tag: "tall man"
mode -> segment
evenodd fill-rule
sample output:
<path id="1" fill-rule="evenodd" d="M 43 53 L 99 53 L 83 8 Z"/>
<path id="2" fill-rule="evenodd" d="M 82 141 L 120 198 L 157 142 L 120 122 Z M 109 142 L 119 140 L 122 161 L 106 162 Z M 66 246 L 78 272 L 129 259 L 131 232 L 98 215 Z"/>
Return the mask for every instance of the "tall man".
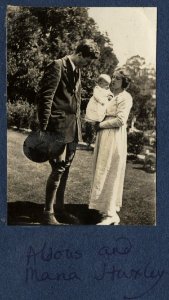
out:
<path id="1" fill-rule="evenodd" d="M 46 190 L 46 198 L 43 216 L 43 224 L 48 225 L 56 225 L 60 224 L 57 220 L 54 213 L 54 204 L 56 199 L 56 216 L 64 213 L 64 194 L 70 166 L 74 157 L 78 140 L 81 140 L 80 108 L 81 98 L 81 90 L 80 69 L 85 66 L 88 66 L 93 60 L 98 58 L 99 52 L 97 45 L 93 40 L 89 40 L 85 39 L 77 47 L 74 53 L 61 59 L 56 60 L 48 66 L 41 83 L 41 88 L 38 94 L 37 100 L 38 104 L 38 115 L 40 126 L 41 134 L 46 131 L 54 132 L 55 138 L 59 141 L 61 140 L 64 144 L 59 155 L 56 158 L 49 161 L 52 169 L 51 173 L 47 181 Z"/>

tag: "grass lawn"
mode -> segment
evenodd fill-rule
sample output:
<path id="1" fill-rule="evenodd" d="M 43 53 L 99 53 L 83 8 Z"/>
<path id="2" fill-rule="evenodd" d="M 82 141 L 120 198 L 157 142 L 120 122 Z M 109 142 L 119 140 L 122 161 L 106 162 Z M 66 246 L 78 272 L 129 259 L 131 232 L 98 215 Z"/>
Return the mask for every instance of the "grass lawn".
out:
<path id="1" fill-rule="evenodd" d="M 50 167 L 48 163 L 37 164 L 30 161 L 25 157 L 22 151 L 23 142 L 27 135 L 9 129 L 8 134 L 8 204 L 20 201 L 21 202 L 25 202 L 27 201 L 40 204 L 44 203 L 46 181 L 50 171 Z M 127 165 L 124 189 L 123 206 L 120 213 L 119 213 L 122 225 L 155 225 L 155 174 L 150 174 L 142 170 L 142 166 L 129 161 Z M 92 151 L 81 150 L 77 150 L 77 152 L 72 165 L 71 168 L 68 182 L 65 197 L 65 204 L 81 205 L 88 204 L 90 188 L 92 165 Z"/>

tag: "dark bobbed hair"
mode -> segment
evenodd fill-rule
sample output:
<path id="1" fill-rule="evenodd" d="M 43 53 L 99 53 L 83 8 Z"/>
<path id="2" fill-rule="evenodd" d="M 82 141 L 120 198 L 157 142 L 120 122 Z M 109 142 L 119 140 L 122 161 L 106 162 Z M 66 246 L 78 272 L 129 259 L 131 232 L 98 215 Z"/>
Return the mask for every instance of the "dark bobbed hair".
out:
<path id="1" fill-rule="evenodd" d="M 131 81 L 129 78 L 125 77 L 123 77 L 122 80 L 122 88 L 124 89 L 128 89 Z"/>
<path id="2" fill-rule="evenodd" d="M 84 57 L 89 57 L 93 59 L 97 59 L 99 57 L 100 53 L 97 43 L 96 43 L 91 39 L 85 39 L 80 43 L 79 44 L 76 49 L 75 52 L 75 53 L 79 53 L 81 52 L 83 57 L 86 58 Z"/>
<path id="3" fill-rule="evenodd" d="M 117 72 L 118 72 L 122 78 L 122 88 L 124 89 L 128 89 L 130 85 L 131 81 L 131 79 L 129 75 L 129 74 L 126 73 L 124 69 L 119 68 L 114 71 Z"/>

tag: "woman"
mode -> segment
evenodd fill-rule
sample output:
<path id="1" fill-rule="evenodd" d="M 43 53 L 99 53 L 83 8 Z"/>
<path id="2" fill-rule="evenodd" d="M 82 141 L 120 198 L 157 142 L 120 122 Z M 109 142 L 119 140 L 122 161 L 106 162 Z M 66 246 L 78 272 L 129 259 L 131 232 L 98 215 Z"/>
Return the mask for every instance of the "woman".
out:
<path id="1" fill-rule="evenodd" d="M 127 150 L 127 139 L 126 124 L 132 104 L 132 97 L 126 90 L 130 84 L 130 80 L 123 70 L 119 69 L 116 70 L 112 79 L 111 87 L 114 97 L 107 105 L 106 116 L 104 120 L 99 123 L 99 130 L 97 134 L 93 163 L 93 175 L 90 199 L 89 208 L 97 210 L 101 213 L 103 217 L 101 222 L 96 225 L 111 225 L 109 224 L 119 225 L 120 219 L 117 213 L 120 209 L 122 205 L 122 200 L 123 188 L 126 164 Z"/>

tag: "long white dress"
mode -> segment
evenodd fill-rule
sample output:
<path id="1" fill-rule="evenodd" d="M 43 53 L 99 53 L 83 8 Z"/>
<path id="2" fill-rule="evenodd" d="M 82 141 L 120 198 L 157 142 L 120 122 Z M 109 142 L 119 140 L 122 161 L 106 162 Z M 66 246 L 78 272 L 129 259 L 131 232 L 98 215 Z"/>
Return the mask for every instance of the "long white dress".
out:
<path id="1" fill-rule="evenodd" d="M 127 139 L 126 124 L 132 105 L 132 99 L 131 95 L 127 91 L 123 91 L 115 97 L 108 103 L 106 113 L 106 117 L 104 121 L 100 123 L 101 130 L 97 134 L 95 147 L 94 151 L 93 166 L 93 174 L 90 198 L 89 207 L 91 209 L 95 209 L 99 211 L 103 214 L 109 216 L 114 216 L 116 210 L 116 206 L 122 207 L 122 200 L 124 180 L 126 164 L 127 148 Z"/>

